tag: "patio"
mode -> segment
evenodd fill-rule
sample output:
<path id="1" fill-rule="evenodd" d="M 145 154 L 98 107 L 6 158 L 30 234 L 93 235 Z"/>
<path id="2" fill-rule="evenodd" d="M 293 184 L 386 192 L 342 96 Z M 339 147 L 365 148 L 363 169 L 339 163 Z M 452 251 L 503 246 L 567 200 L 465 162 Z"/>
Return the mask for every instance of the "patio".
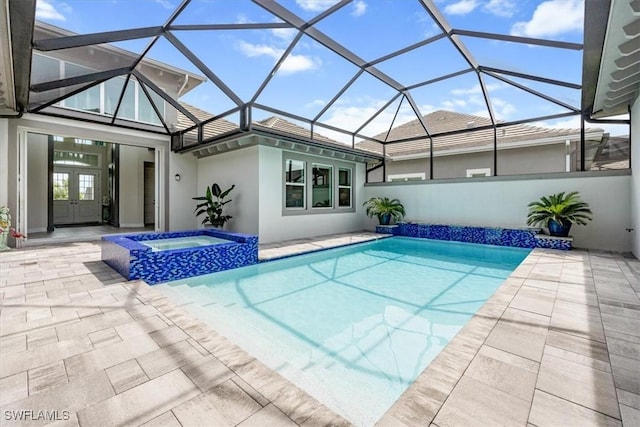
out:
<path id="1" fill-rule="evenodd" d="M 345 420 L 173 304 L 170 300 L 143 282 L 128 282 L 100 261 L 100 242 L 78 242 L 26 248 L 0 254 L 0 403 L 6 425 L 44 425 L 45 421 L 31 421 L 44 411 L 59 420 L 57 425 L 245 425 L 348 425 Z M 378 423 L 385 426 L 440 425 L 638 425 L 640 421 L 640 261 L 617 253 L 574 250 L 569 252 L 535 249 Z M 357 233 L 280 244 L 265 249 L 260 256 L 281 256 L 307 249 L 376 237 L 375 233 Z"/>

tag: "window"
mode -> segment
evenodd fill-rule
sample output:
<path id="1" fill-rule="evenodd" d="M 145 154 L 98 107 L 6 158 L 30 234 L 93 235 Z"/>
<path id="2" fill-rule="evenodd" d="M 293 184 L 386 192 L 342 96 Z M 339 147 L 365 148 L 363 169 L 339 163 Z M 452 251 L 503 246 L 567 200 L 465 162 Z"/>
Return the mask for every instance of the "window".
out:
<path id="1" fill-rule="evenodd" d="M 424 173 L 409 173 L 405 174 L 394 174 L 388 175 L 387 180 L 388 182 L 409 181 L 414 181 L 425 180 L 426 174 Z"/>
<path id="2" fill-rule="evenodd" d="M 305 215 L 355 212 L 355 194 L 354 179 L 355 167 L 354 163 L 328 158 L 324 158 L 306 154 L 282 151 L 283 187 L 282 194 L 283 200 L 282 215 Z"/>
<path id="3" fill-rule="evenodd" d="M 100 165 L 100 156 L 97 154 L 84 153 L 76 152 L 54 151 L 54 159 L 53 161 L 54 165 L 61 165 L 85 167 L 91 167 L 98 168 Z"/>
<path id="4" fill-rule="evenodd" d="M 69 173 L 53 173 L 53 186 L 54 200 L 69 200 Z"/>
<path id="5" fill-rule="evenodd" d="M 157 124 L 161 124 L 160 120 L 149 100 L 144 93 L 145 92 L 140 90 L 138 93 L 139 100 L 138 105 L 138 120 L 144 122 Z M 149 91 L 149 95 L 161 114 L 164 116 L 164 103 L 163 98 L 158 95 L 153 91 Z"/>
<path id="6" fill-rule="evenodd" d="M 469 178 L 491 176 L 491 169 L 489 168 L 481 168 L 477 169 L 467 169 L 466 173 L 466 177 Z"/>
<path id="7" fill-rule="evenodd" d="M 312 167 L 313 180 L 312 185 L 312 208 L 322 208 L 333 207 L 333 167 L 331 166 L 314 163 Z"/>
<path id="8" fill-rule="evenodd" d="M 104 97 L 105 109 L 104 114 L 111 116 L 113 116 L 124 85 L 126 81 L 126 79 L 120 77 L 118 78 L 109 80 L 104 83 Z M 135 98 L 135 84 L 132 82 L 128 82 L 118 113 L 118 118 L 135 120 L 136 105 Z"/>
<path id="9" fill-rule="evenodd" d="M 91 201 L 95 200 L 94 194 L 95 182 L 95 175 L 83 174 L 78 174 L 78 196 L 79 200 L 87 201 Z"/>
<path id="10" fill-rule="evenodd" d="M 338 173 L 338 207 L 351 207 L 351 176 L 352 172 L 351 169 L 343 168 L 339 168 Z"/>
<path id="11" fill-rule="evenodd" d="M 61 101 L 59 105 L 65 108 L 75 109 L 104 115 L 113 116 L 122 91 L 123 86 L 126 80 L 122 77 L 116 77 L 98 85 L 94 86 Z M 139 121 L 158 125 L 162 124 L 151 103 L 137 81 L 129 80 L 118 113 L 117 118 Z M 96 71 L 90 68 L 37 54 L 33 54 L 31 83 L 33 84 L 57 80 L 61 78 L 65 78 L 86 75 Z M 166 111 L 164 99 L 151 90 L 149 92 L 151 99 L 164 119 Z"/>
<path id="12" fill-rule="evenodd" d="M 306 162 L 299 160 L 286 159 L 285 164 L 285 178 L 286 186 L 285 190 L 286 194 L 285 196 L 286 200 L 285 205 L 286 208 L 305 208 L 305 172 Z"/>

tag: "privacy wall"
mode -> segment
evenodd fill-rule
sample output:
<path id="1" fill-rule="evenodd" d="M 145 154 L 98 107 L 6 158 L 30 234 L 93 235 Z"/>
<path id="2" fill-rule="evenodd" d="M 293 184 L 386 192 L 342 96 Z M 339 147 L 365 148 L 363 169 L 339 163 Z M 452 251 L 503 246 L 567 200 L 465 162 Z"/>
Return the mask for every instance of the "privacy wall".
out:
<path id="1" fill-rule="evenodd" d="M 588 226 L 574 226 L 571 231 L 574 241 L 574 247 L 621 251 L 631 251 L 632 233 L 626 230 L 632 227 L 630 197 L 631 177 L 628 170 L 605 175 L 588 172 L 546 176 L 540 175 L 529 178 L 523 177 L 444 181 L 425 181 L 418 183 L 390 183 L 370 184 L 365 187 L 365 197 L 383 196 L 400 199 L 406 208 L 407 220 L 437 224 L 485 226 L 526 227 L 527 204 L 542 196 L 564 191 L 579 191 L 583 199 L 591 205 L 594 219 Z M 366 229 L 374 229 L 374 220 L 367 220 Z"/>

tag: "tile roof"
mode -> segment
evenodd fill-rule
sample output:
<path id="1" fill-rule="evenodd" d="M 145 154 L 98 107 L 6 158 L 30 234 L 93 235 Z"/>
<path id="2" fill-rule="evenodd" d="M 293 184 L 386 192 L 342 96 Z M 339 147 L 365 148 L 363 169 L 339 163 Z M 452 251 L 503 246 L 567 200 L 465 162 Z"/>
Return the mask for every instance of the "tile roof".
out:
<path id="1" fill-rule="evenodd" d="M 233 122 L 223 119 L 218 119 L 204 126 L 203 133 L 203 138 L 207 139 L 232 131 L 236 130 L 240 127 Z M 214 117 L 214 115 L 189 104 L 183 102 L 179 102 L 185 109 L 199 120 L 204 121 Z M 195 125 L 192 121 L 179 111 L 177 113 L 177 129 L 181 130 L 187 129 Z M 186 133 L 187 137 L 197 138 L 197 130 L 194 129 Z"/>
<path id="2" fill-rule="evenodd" d="M 493 129 L 478 130 L 474 131 L 470 129 L 491 125 L 489 118 L 443 110 L 437 110 L 422 117 L 430 134 L 435 135 L 441 133 L 468 129 L 468 132 L 433 137 L 433 151 L 439 151 L 473 149 L 479 150 L 493 148 Z M 416 140 L 386 145 L 386 154 L 390 157 L 426 153 L 429 149 L 429 140 L 418 118 L 391 129 L 388 136 L 384 132 L 372 137 L 384 141 L 393 141 L 424 136 Z M 575 137 L 580 134 L 580 129 L 570 129 L 548 128 L 524 124 L 519 124 L 497 129 L 499 146 L 513 145 L 540 140 L 568 137 Z M 355 147 L 382 153 L 382 144 L 370 141 L 360 141 Z M 589 132 L 602 131 L 602 129 L 588 129 Z"/>

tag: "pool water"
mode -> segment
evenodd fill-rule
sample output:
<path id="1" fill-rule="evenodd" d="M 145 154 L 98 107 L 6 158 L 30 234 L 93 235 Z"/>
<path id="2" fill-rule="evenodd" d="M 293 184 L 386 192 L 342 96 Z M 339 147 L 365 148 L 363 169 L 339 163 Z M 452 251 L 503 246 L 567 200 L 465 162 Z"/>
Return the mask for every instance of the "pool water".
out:
<path id="1" fill-rule="evenodd" d="M 139 241 L 139 243 L 143 244 L 152 248 L 153 251 L 161 251 L 179 249 L 198 247 L 226 243 L 234 243 L 229 240 L 206 235 L 197 235 L 195 236 L 181 237 Z"/>
<path id="2" fill-rule="evenodd" d="M 267 365 L 356 425 L 373 425 L 430 362 L 446 345 L 527 255 L 531 250 L 398 237 L 319 252 L 164 284 L 159 287 L 180 300 L 184 307 Z"/>

